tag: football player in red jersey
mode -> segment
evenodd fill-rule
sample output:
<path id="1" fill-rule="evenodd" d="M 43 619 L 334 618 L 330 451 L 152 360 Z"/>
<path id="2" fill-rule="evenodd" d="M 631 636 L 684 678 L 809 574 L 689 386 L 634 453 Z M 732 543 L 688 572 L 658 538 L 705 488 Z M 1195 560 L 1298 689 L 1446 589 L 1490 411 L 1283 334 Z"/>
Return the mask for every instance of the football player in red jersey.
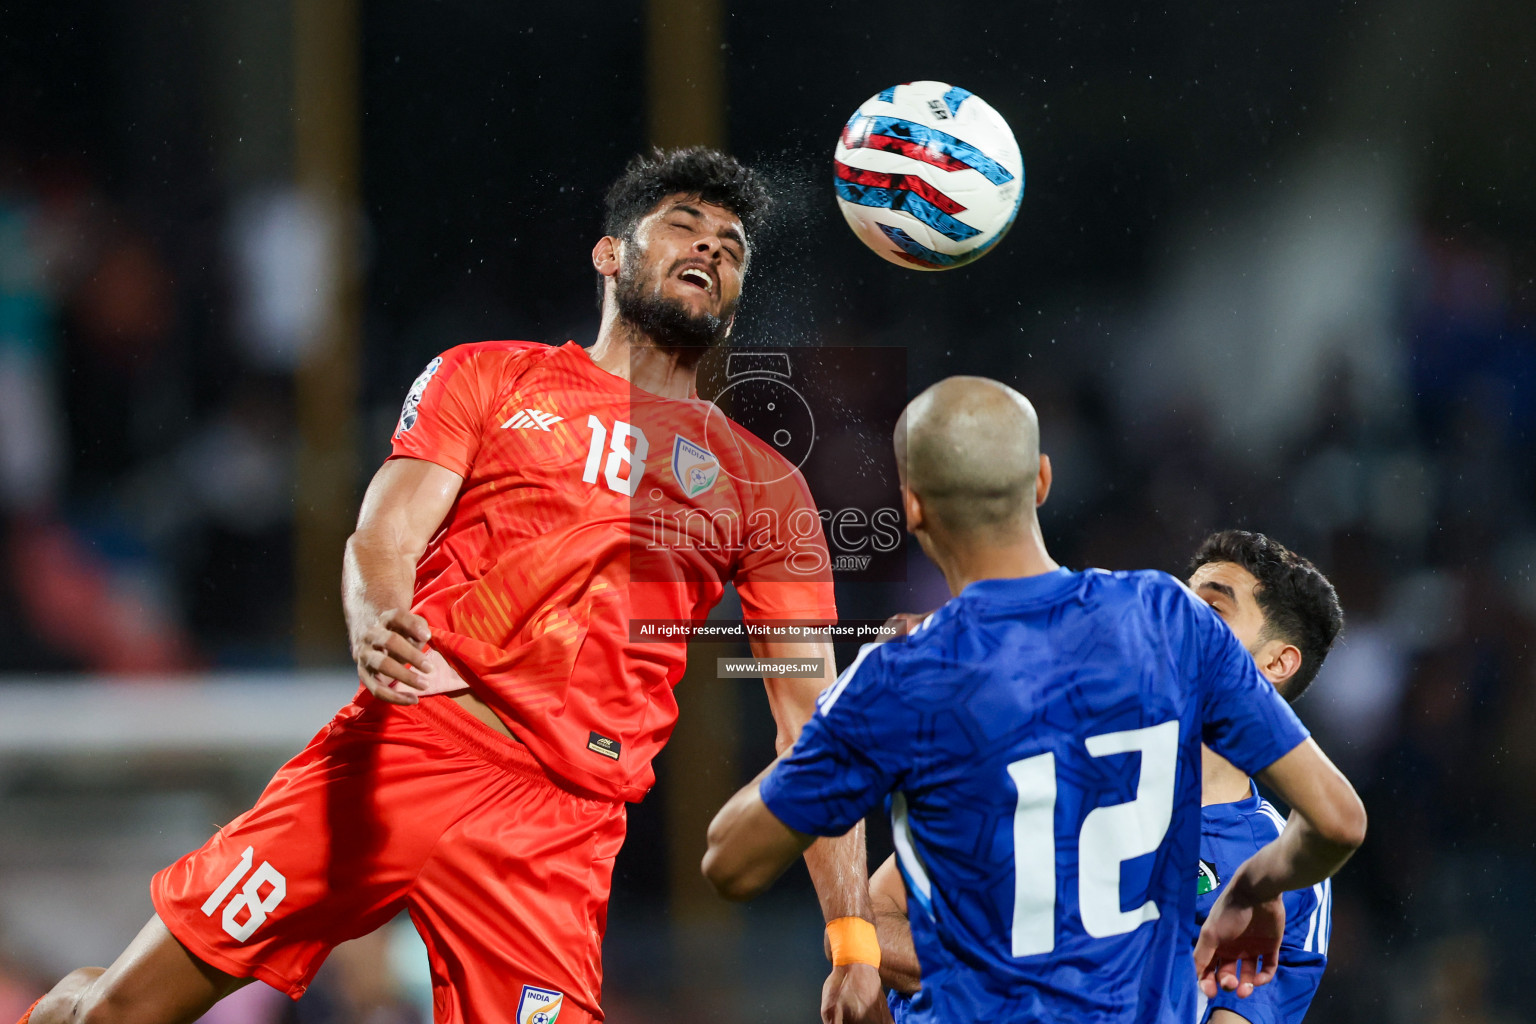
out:
<path id="1" fill-rule="evenodd" d="M 696 148 L 635 159 L 609 193 L 605 234 L 592 251 L 602 290 L 602 326 L 592 348 L 498 341 L 460 346 L 435 357 L 409 391 L 389 459 L 373 478 L 343 560 L 344 610 L 362 685 L 355 700 L 275 776 L 255 806 L 152 880 L 155 915 L 112 967 L 72 972 L 30 1012 L 30 1022 L 191 1022 L 226 994 L 256 978 L 298 997 L 333 946 L 408 910 L 429 949 L 437 1024 L 561 1024 L 600 1019 L 600 955 L 613 862 L 624 835 L 625 807 L 654 783 L 651 760 L 670 734 L 678 709 L 671 690 L 685 668 L 684 642 L 634 643 L 632 619 L 701 619 L 734 581 L 747 619 L 836 619 L 821 523 L 800 475 L 777 453 L 695 396 L 698 358 L 729 333 L 768 193 L 747 167 L 717 152 Z M 806 854 L 827 920 L 870 917 L 861 829 Z M 823 658 L 824 678 L 767 680 L 779 751 L 788 750 L 835 670 L 830 643 L 754 641 L 757 657 Z M 824 1020 L 888 1020 L 875 963 L 836 965 L 823 992 Z"/>

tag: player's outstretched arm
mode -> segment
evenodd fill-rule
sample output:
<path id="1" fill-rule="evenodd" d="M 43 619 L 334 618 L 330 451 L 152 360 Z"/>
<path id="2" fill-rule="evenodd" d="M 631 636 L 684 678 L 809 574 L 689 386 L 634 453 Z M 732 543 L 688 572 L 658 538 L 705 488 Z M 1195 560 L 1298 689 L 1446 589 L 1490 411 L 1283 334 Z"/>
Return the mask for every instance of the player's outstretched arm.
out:
<path id="1" fill-rule="evenodd" d="M 873 874 L 869 883 L 871 901 L 881 953 L 880 974 L 883 985 L 895 991 L 909 995 L 917 991 L 921 983 L 921 969 L 915 950 L 908 914 L 906 887 L 896 863 L 895 855 L 891 855 Z"/>
<path id="2" fill-rule="evenodd" d="M 346 544 L 343 569 L 343 602 L 350 643 L 361 682 L 379 699 L 396 704 L 415 704 L 418 699 L 412 689 L 424 688 L 415 673 L 427 668 L 422 649 L 431 637 L 428 622 L 411 612 L 416 564 L 451 508 L 464 478 L 440 465 L 418 459 L 400 458 L 387 461 L 373 478 L 363 500 L 356 529 Z"/>
<path id="3" fill-rule="evenodd" d="M 766 890 L 800 854 L 810 848 L 814 838 L 787 827 L 766 806 L 760 796 L 760 785 L 777 763 L 777 759 L 722 807 L 708 829 L 708 847 L 701 867 L 705 876 L 724 898 L 735 900 L 749 900 Z M 834 956 L 834 967 L 823 988 L 821 1015 L 824 1024 L 853 1024 L 889 1022 L 890 1016 L 881 989 L 878 967 L 868 962 L 841 962 Z M 870 919 L 867 891 L 862 900 L 852 903 L 862 909 L 841 916 Z"/>
<path id="4" fill-rule="evenodd" d="M 1293 809 L 1283 834 L 1239 866 L 1210 912 L 1194 951 L 1201 988 L 1209 996 L 1214 996 L 1219 988 L 1245 996 L 1274 977 L 1285 919 L 1281 893 L 1306 887 L 1332 876 L 1363 842 L 1366 829 L 1366 811 L 1351 785 L 1310 737 L 1258 775 Z"/>

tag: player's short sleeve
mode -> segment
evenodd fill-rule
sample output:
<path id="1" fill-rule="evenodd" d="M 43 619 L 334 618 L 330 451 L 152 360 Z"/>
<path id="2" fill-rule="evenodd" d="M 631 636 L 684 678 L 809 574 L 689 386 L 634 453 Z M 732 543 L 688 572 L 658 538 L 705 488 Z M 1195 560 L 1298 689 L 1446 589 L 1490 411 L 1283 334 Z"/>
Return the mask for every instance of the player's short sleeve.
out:
<path id="1" fill-rule="evenodd" d="M 1203 738 L 1207 745 L 1250 776 L 1263 770 L 1307 739 L 1310 734 L 1272 684 L 1260 674 L 1252 657 L 1218 615 L 1196 596 L 1182 588 L 1182 611 L 1189 616 L 1190 652 L 1198 677 L 1202 704 Z"/>
<path id="2" fill-rule="evenodd" d="M 802 476 L 782 459 L 762 455 L 754 461 L 763 479 L 751 485 L 752 505 L 746 512 L 745 551 L 733 578 L 742 602 L 744 620 L 758 622 L 777 619 L 837 620 L 830 559 L 819 512 Z"/>
<path id="3" fill-rule="evenodd" d="M 467 477 L 477 455 L 488 418 L 493 415 L 511 375 L 532 348 L 544 348 L 526 343 L 482 343 L 457 346 L 432 359 L 414 382 L 407 394 L 393 439 L 391 457 L 414 458 L 432 462 Z"/>
<path id="4" fill-rule="evenodd" d="M 787 826 L 806 835 L 841 836 L 881 803 L 888 793 L 899 786 L 909 767 L 918 724 L 895 688 L 888 682 L 883 645 L 865 645 L 858 657 L 820 698 L 816 709 L 792 750 L 761 783 L 760 794 L 768 809 Z"/>

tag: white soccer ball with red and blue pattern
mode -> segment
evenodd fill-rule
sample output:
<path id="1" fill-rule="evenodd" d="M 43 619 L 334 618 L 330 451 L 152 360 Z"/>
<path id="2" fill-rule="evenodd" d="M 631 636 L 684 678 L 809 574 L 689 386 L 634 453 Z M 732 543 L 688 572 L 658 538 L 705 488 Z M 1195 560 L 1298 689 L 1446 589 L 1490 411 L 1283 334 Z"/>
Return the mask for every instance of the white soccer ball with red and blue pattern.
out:
<path id="1" fill-rule="evenodd" d="M 834 164 L 837 201 L 844 216 L 859 238 L 881 257 L 900 266 L 926 270 L 943 270 L 965 265 L 989 251 L 1013 224 L 1024 190 L 1024 168 L 1020 150 L 1007 123 L 991 106 L 967 90 L 941 82 L 923 81 L 891 86 L 865 102 L 847 123 L 836 148 Z"/>

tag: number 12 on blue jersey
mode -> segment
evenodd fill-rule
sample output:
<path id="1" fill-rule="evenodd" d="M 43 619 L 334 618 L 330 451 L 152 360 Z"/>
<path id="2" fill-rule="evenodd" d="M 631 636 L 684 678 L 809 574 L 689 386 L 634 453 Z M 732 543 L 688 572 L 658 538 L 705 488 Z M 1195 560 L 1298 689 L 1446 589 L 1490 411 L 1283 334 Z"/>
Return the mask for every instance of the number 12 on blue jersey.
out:
<path id="1" fill-rule="evenodd" d="M 1140 752 L 1141 765 L 1135 800 L 1096 808 L 1086 815 L 1077 838 L 1079 912 L 1085 932 L 1095 939 L 1128 933 L 1160 916 L 1156 903 L 1150 899 L 1131 911 L 1121 910 L 1120 885 L 1122 862 L 1157 851 L 1168 830 L 1172 817 L 1179 738 L 1177 719 L 1154 726 L 1097 735 L 1084 740 L 1091 757 Z M 1057 789 L 1055 753 L 1047 752 L 1012 762 L 1006 768 L 1018 796 L 1013 824 L 1015 888 L 1011 936 L 1012 956 L 1023 957 L 1049 953 L 1055 948 L 1056 860 L 1055 812 Z"/>

